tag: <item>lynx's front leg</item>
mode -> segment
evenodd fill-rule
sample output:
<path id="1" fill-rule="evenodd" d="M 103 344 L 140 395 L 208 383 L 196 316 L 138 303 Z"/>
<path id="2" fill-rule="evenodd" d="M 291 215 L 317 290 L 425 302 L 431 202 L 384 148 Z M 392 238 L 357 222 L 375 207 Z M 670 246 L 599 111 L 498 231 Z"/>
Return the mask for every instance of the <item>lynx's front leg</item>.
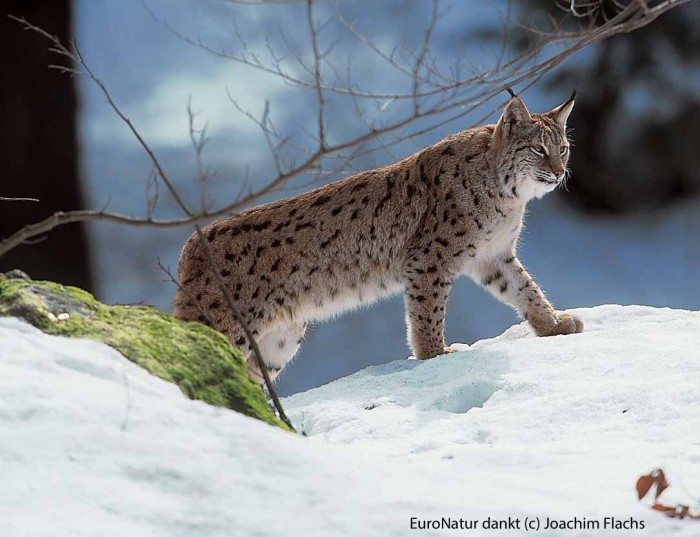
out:
<path id="1" fill-rule="evenodd" d="M 405 290 L 406 317 L 408 332 L 408 341 L 416 359 L 429 359 L 450 351 L 445 346 L 444 335 L 444 325 L 447 301 L 452 279 L 448 274 L 444 274 L 434 265 L 426 268 L 414 268 L 408 267 L 404 272 Z"/>
<path id="2" fill-rule="evenodd" d="M 549 336 L 576 333 L 583 331 L 583 322 L 575 316 L 557 313 L 541 291 L 539 287 L 517 258 L 512 255 L 481 268 L 481 284 L 488 288 L 491 293 L 502 301 L 514 307 L 524 319 L 528 321 L 538 336 Z"/>

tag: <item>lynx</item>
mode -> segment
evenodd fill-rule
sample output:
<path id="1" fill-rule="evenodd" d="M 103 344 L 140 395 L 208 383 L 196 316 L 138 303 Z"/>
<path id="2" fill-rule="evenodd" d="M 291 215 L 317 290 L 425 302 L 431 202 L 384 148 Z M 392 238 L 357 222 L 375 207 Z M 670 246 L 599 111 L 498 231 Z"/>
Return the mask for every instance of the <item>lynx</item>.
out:
<path id="1" fill-rule="evenodd" d="M 566 136 L 566 122 L 574 104 L 575 92 L 567 102 L 543 114 L 531 114 L 521 99 L 512 94 L 497 124 L 461 131 L 397 163 L 355 175 L 299 195 L 254 208 L 207 226 L 203 230 L 230 292 L 256 338 L 272 379 L 295 356 L 310 321 L 319 321 L 398 292 L 404 292 L 409 344 L 416 359 L 429 359 L 449 351 L 444 342 L 445 307 L 454 278 L 467 275 L 517 311 L 539 337 L 581 332 L 584 324 L 574 316 L 557 313 L 517 257 L 516 248 L 527 202 L 554 190 L 564 180 L 570 147 Z M 244 332 L 229 311 L 195 233 L 184 245 L 179 262 L 179 288 L 175 300 L 175 313 L 180 319 L 210 323 L 247 354 L 249 372 L 259 383 L 262 379 Z"/>

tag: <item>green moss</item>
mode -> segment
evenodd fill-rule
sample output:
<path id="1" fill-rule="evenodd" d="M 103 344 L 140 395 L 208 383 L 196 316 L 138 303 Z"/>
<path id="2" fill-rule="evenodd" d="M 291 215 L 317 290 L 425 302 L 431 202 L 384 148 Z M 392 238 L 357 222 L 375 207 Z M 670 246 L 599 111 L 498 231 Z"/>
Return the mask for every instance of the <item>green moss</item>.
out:
<path id="1" fill-rule="evenodd" d="M 99 340 L 118 350 L 127 358 L 161 379 L 177 384 L 187 397 L 234 410 L 283 428 L 288 429 L 273 413 L 261 388 L 248 377 L 243 356 L 222 334 L 198 323 L 186 323 L 148 306 L 111 306 L 100 303 L 92 295 L 78 288 L 64 286 L 51 282 L 0 278 L 0 316 L 20 317 L 47 334 Z"/>

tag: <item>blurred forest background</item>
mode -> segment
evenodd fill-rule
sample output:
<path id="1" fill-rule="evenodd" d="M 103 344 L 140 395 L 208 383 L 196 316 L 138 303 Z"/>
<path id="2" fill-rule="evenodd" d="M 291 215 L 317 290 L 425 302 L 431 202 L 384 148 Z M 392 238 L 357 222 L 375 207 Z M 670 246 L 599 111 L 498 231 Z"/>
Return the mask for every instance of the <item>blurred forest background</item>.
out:
<path id="1" fill-rule="evenodd" d="M 579 94 L 570 122 L 574 143 L 569 188 L 532 203 L 521 245 L 521 257 L 558 309 L 613 303 L 700 309 L 700 24 L 700 1 L 675 8 L 646 27 L 582 49 L 529 88 L 516 86 L 532 111 L 544 111 L 564 101 L 574 86 Z M 248 3 L 219 0 L 4 0 L 2 12 L 24 17 L 65 41 L 74 36 L 86 60 L 156 152 L 187 199 L 198 199 L 197 164 L 190 137 L 187 109 L 190 100 L 198 129 L 206 124 L 209 140 L 204 152 L 210 202 L 221 205 L 275 174 L 276 165 L 262 131 L 233 105 L 274 121 L 276 131 L 291 139 L 287 147 L 305 146 L 315 123 L 315 92 L 292 87 L 279 77 L 211 51 L 240 51 L 260 57 L 290 56 L 309 47 L 303 2 Z M 39 203 L 6 203 L 0 206 L 0 237 L 59 210 L 104 207 L 129 214 L 144 214 L 151 162 L 90 79 L 64 76 L 45 67 L 55 62 L 44 39 L 3 16 L 0 22 L 5 83 L 0 88 L 3 123 L 0 151 L 4 165 L 0 196 L 39 198 Z M 99 223 L 58 227 L 36 243 L 21 246 L 0 259 L 0 272 L 19 267 L 33 276 L 85 287 L 107 302 L 152 304 L 169 312 L 175 287 L 158 267 L 158 260 L 175 271 L 180 248 L 192 227 L 158 230 Z M 332 78 L 394 90 L 406 81 L 373 46 L 389 54 L 398 46 L 411 50 L 421 46 L 436 3 L 425 0 L 318 2 L 319 41 L 338 70 Z M 553 20 L 568 30 L 574 22 L 554 1 L 441 2 L 431 42 L 431 63 L 480 70 L 531 47 L 533 36 L 508 18 L 535 25 Z M 401 296 L 312 329 L 294 365 L 283 373 L 278 385 L 281 395 L 307 389 L 368 366 L 407 356 Z M 505 96 L 444 125 L 425 119 L 426 132 L 414 129 L 411 138 L 374 141 L 352 156 L 350 168 L 339 166 L 340 157 L 321 172 L 307 173 L 267 197 L 267 201 L 299 192 L 358 170 L 385 165 L 484 119 Z M 518 320 L 514 313 L 465 279 L 454 287 L 448 312 L 447 341 L 469 342 L 496 335 Z M 336 142 L 361 129 L 366 118 L 400 115 L 402 104 L 389 99 L 366 103 L 333 94 L 327 98 L 327 137 Z M 176 214 L 175 206 L 163 196 L 158 211 L 167 217 Z M 615 3 L 604 1 L 594 23 L 605 23 L 605 9 L 616 10 Z M 354 31 L 373 38 L 372 43 L 360 40 Z"/>

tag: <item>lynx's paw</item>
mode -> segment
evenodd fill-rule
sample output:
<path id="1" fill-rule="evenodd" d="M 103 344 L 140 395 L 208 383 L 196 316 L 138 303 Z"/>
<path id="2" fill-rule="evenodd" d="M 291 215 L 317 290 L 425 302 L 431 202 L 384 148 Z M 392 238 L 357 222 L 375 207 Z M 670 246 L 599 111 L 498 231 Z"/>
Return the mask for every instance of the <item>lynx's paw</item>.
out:
<path id="1" fill-rule="evenodd" d="M 548 327 L 538 326 L 533 326 L 538 336 L 543 337 L 558 335 L 563 335 L 575 333 L 579 333 L 583 331 L 584 324 L 579 318 L 569 314 L 557 314 L 555 324 Z"/>
<path id="2" fill-rule="evenodd" d="M 455 348 L 454 349 L 450 346 L 444 346 L 443 352 L 432 356 L 430 356 L 423 358 L 417 358 L 413 355 L 410 356 L 406 359 L 411 360 L 419 360 L 423 361 L 427 360 L 432 359 L 443 354 L 447 354 L 456 352 L 460 352 L 460 350 Z"/>

